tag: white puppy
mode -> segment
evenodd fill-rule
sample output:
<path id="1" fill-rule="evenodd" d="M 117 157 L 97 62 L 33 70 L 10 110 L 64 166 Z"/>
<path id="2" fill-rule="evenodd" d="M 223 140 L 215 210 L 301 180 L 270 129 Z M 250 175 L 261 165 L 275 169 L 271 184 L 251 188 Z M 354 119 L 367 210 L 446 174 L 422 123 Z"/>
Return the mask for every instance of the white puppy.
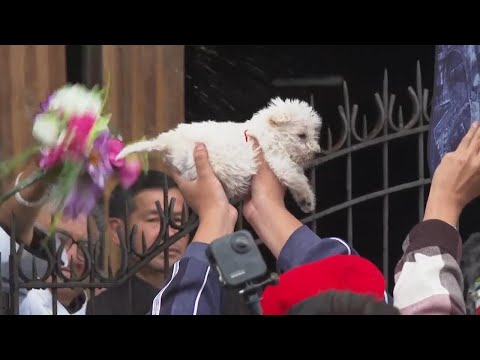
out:
<path id="1" fill-rule="evenodd" d="M 306 102 L 295 100 L 283 100 L 276 98 L 265 108 L 254 114 L 251 119 L 243 123 L 209 121 L 178 125 L 175 129 L 160 134 L 154 139 L 135 143 L 125 147 L 117 158 L 121 158 L 131 153 L 159 151 L 164 161 L 173 166 L 187 179 L 192 180 L 197 176 L 193 156 L 193 151 L 196 143 L 204 143 L 208 151 L 209 160 L 216 175 L 222 184 L 229 199 L 242 198 L 248 193 L 252 177 L 257 171 L 256 154 L 249 136 L 256 138 L 269 165 L 278 178 L 290 191 L 297 203 L 304 212 L 312 212 L 315 208 L 315 196 L 304 173 L 304 167 L 320 150 L 318 140 L 322 119 Z"/>

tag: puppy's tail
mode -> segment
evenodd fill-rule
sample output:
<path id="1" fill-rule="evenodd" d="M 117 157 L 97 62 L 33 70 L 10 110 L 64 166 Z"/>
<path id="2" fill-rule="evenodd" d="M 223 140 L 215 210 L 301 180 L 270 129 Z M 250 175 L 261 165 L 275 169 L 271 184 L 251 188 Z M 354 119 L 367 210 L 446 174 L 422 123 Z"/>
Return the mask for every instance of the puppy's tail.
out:
<path id="1" fill-rule="evenodd" d="M 141 141 L 128 145 L 117 155 L 116 159 L 121 159 L 125 157 L 130 154 L 140 152 L 165 151 L 167 147 L 166 144 L 159 143 L 159 138 L 156 139 Z"/>

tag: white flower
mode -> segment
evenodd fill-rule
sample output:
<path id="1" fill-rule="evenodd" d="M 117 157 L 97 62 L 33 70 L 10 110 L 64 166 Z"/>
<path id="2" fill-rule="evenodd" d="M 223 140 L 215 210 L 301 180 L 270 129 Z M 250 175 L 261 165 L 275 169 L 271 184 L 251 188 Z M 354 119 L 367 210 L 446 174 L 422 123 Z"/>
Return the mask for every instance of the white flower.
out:
<path id="1" fill-rule="evenodd" d="M 35 119 L 32 133 L 34 138 L 42 144 L 49 146 L 53 146 L 57 143 L 59 136 L 60 130 L 58 121 L 56 117 L 49 114 L 39 114 Z"/>
<path id="2" fill-rule="evenodd" d="M 99 117 L 102 106 L 102 99 L 100 93 L 92 91 L 82 85 L 76 84 L 72 85 L 66 86 L 56 91 L 51 98 L 48 107 L 48 111 L 55 111 L 60 110 L 69 116 L 75 114 L 80 114 L 91 113 Z"/>

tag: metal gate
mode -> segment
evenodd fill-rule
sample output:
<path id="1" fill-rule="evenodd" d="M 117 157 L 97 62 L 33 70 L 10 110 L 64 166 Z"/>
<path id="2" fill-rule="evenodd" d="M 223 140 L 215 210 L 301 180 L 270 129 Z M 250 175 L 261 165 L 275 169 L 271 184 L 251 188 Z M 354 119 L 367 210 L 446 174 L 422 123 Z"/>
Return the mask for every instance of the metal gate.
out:
<path id="1" fill-rule="evenodd" d="M 425 187 L 431 182 L 425 171 L 425 135 L 429 129 L 428 101 L 430 92 L 422 87 L 420 63 L 416 66 L 416 86 L 408 88 L 412 111 L 408 119 L 404 120 L 402 106 L 398 107 L 398 115 L 394 116 L 396 105 L 396 96 L 389 92 L 388 73 L 385 69 L 382 91 L 374 95 L 378 116 L 370 131 L 365 117 L 359 122 L 359 105 L 352 104 L 347 83 L 343 83 L 343 104 L 338 106 L 340 129 L 338 139 L 334 140 L 330 129 L 327 125 L 322 129 L 324 141 L 323 156 L 312 162 L 307 168 L 312 184 L 317 186 L 318 174 L 325 165 L 335 159 L 344 159 L 346 174 L 345 200 L 300 219 L 316 233 L 318 224 L 332 214 L 346 210 L 346 239 L 350 245 L 356 246 L 353 222 L 353 208 L 358 205 L 376 199 L 382 199 L 382 218 L 380 222 L 382 229 L 382 268 L 386 280 L 389 280 L 389 263 L 397 260 L 390 257 L 389 227 L 390 215 L 389 201 L 392 194 L 410 189 L 418 189 L 418 206 L 412 210 L 417 212 L 419 221 L 423 217 L 425 198 Z M 159 254 L 167 251 L 168 247 L 188 233 L 194 233 L 199 219 L 193 214 L 187 218 L 185 209 L 180 226 L 173 221 L 173 206 L 166 195 L 163 200 L 163 209 L 157 201 L 157 208 L 163 225 L 168 224 L 180 231 L 170 238 L 167 230 L 168 226 L 162 226 L 162 230 L 153 246 L 147 249 L 145 244 L 142 252 L 137 252 L 132 244 L 138 230 L 135 225 L 128 233 L 129 223 L 125 221 L 126 238 L 121 236 L 121 262 L 119 271 L 114 273 L 111 268 L 109 257 L 105 255 L 105 231 L 101 232 L 100 238 L 96 241 L 92 237 L 92 230 L 88 229 L 88 239 L 76 243 L 84 259 L 85 269 L 82 274 L 76 274 L 72 267 L 71 278 L 65 278 L 60 269 L 60 262 L 63 248 L 53 249 L 44 245 L 43 254 L 49 266 L 45 274 L 37 274 L 35 257 L 32 262 L 31 277 L 26 276 L 26 272 L 21 265 L 21 259 L 25 251 L 23 245 L 16 245 L 15 236 L 15 222 L 12 218 L 9 290 L 0 289 L 0 308 L 3 314 L 18 314 L 20 289 L 45 288 L 52 289 L 52 306 L 54 315 L 57 310 L 57 301 L 56 288 L 83 288 L 89 290 L 94 305 L 94 293 L 96 288 L 111 288 L 129 281 L 135 273 Z M 381 146 L 382 160 L 382 186 L 380 190 L 354 197 L 352 190 L 352 171 L 353 155 L 373 146 Z M 389 185 L 389 146 L 391 142 L 404 137 L 413 137 L 417 139 L 418 171 L 416 180 L 393 186 Z M 237 229 L 248 227 L 240 214 Z M 133 253 L 140 260 L 132 265 L 128 260 Z M 315 107 L 313 94 L 310 101 Z M 164 256 L 168 268 L 168 256 Z M 96 219 L 98 225 L 102 220 Z M 134 296 L 129 297 L 134 302 Z"/>

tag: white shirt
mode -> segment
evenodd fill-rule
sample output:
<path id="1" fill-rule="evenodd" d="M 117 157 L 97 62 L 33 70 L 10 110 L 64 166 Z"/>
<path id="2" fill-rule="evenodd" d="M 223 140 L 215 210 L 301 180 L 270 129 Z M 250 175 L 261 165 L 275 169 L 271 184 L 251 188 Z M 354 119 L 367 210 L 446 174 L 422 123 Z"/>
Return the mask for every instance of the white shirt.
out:
<path id="1" fill-rule="evenodd" d="M 0 227 L 0 250 L 1 262 L 2 264 L 7 263 L 7 265 L 9 261 L 10 249 L 10 236 L 6 233 L 2 227 Z M 16 244 L 16 249 L 18 249 L 18 244 Z"/>
<path id="2" fill-rule="evenodd" d="M 33 289 L 28 292 L 26 297 L 20 305 L 19 310 L 19 315 L 53 315 L 52 302 L 52 295 L 50 289 Z M 57 315 L 85 315 L 86 313 L 87 301 L 84 301 L 81 308 L 77 312 L 70 314 L 62 304 L 57 300 Z M 85 294 L 85 299 L 88 299 L 87 293 L 84 290 Z"/>
<path id="3" fill-rule="evenodd" d="M 33 289 L 28 291 L 24 287 L 19 290 L 19 315 L 52 315 L 52 295 L 49 289 Z M 10 254 L 10 237 L 0 226 L 0 249 L 3 290 L 8 292 L 9 256 Z M 29 265 L 21 268 L 31 272 L 31 254 L 26 251 L 22 257 L 22 263 L 25 261 Z M 69 313 L 61 303 L 57 301 L 57 315 L 70 315 Z M 81 309 L 72 315 L 85 315 L 86 311 L 87 301 L 85 301 Z M 62 260 L 68 259 L 65 252 L 62 255 Z M 16 250 L 18 250 L 19 246 L 20 245 L 16 244 Z M 84 299 L 88 299 L 87 293 Z"/>

